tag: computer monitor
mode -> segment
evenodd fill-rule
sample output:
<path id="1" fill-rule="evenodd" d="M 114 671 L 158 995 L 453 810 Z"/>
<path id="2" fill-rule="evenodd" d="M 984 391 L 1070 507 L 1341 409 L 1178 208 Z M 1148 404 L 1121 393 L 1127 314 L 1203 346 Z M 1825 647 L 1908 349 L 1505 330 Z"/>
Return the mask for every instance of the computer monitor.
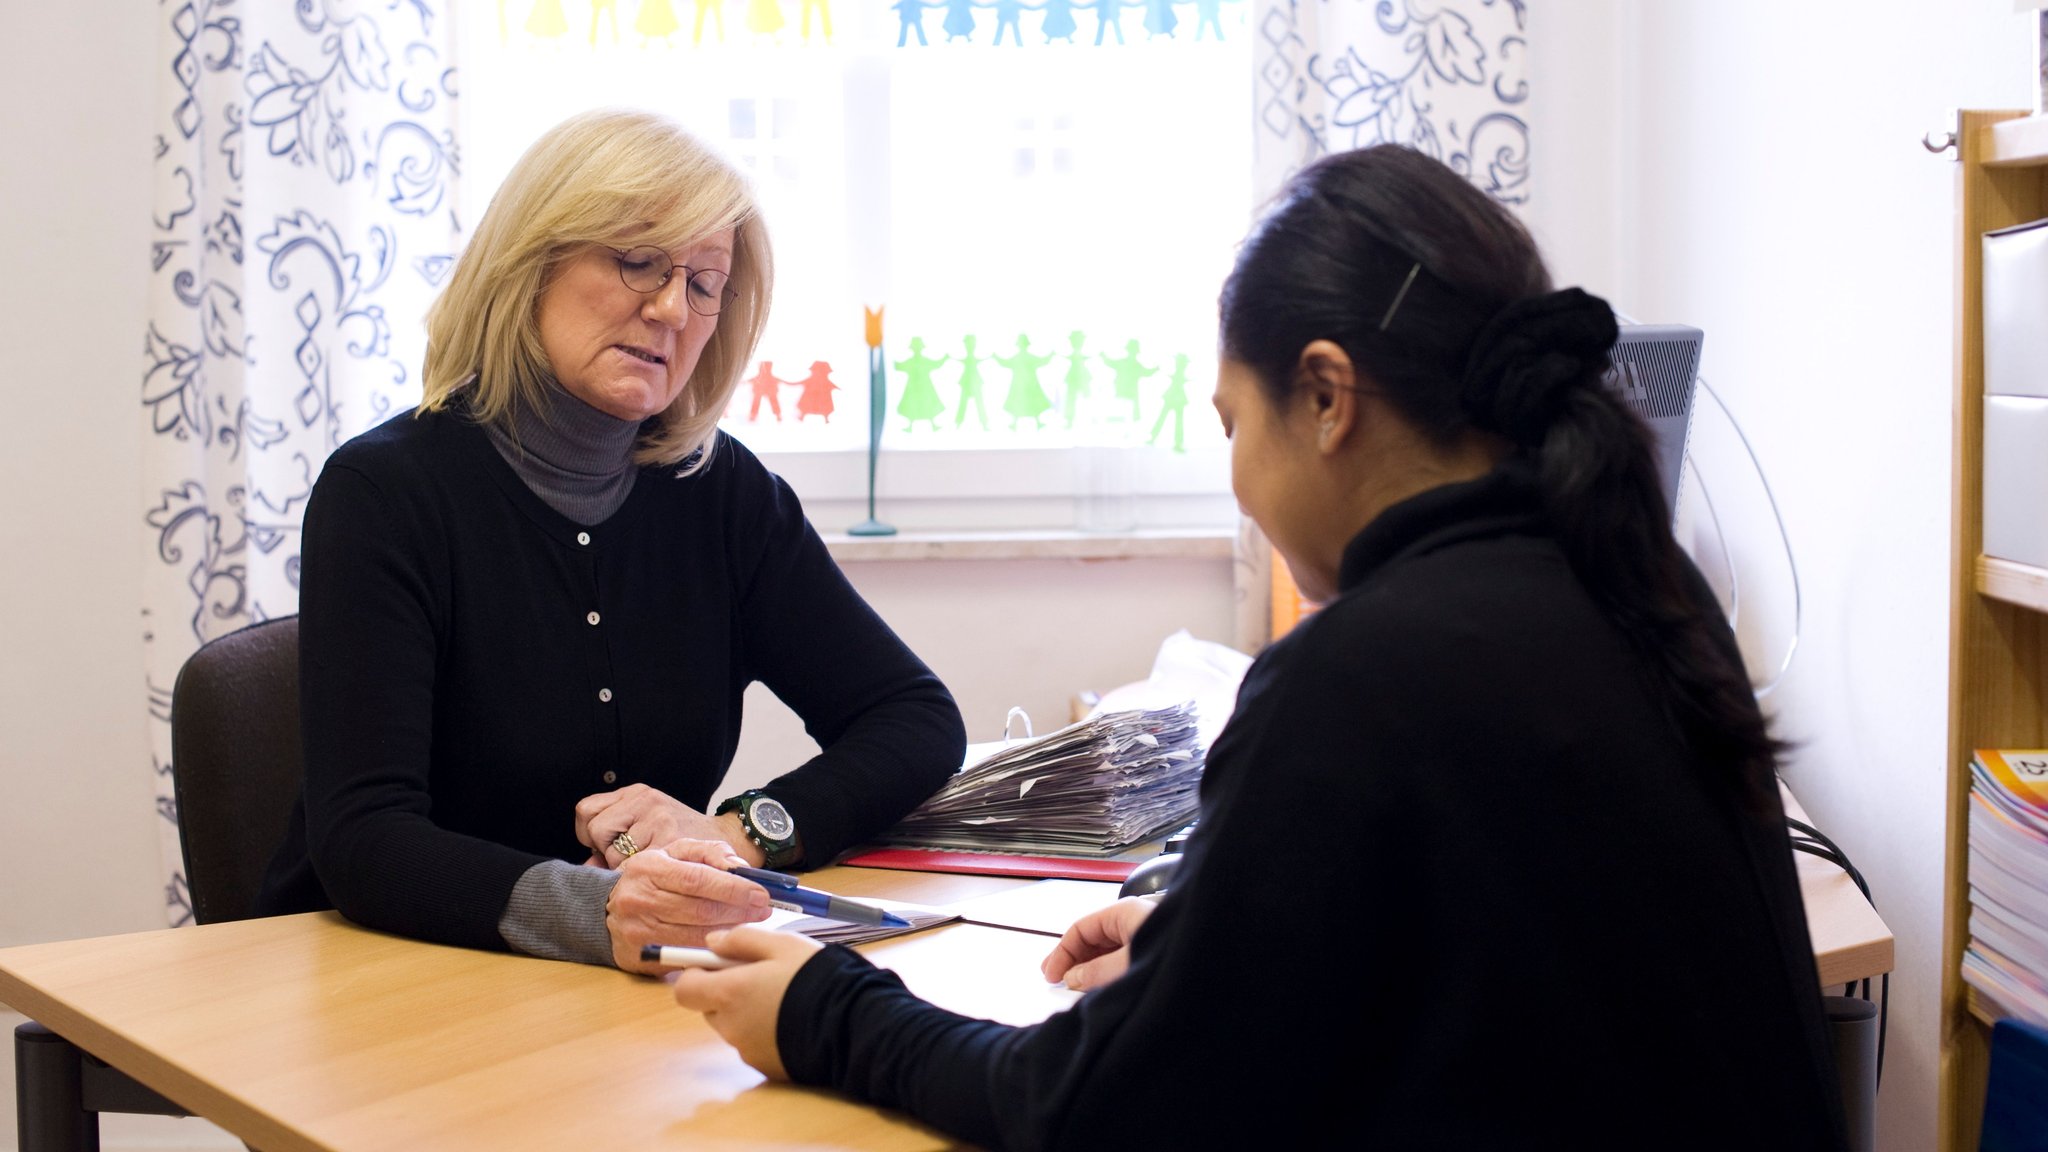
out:
<path id="1" fill-rule="evenodd" d="M 1643 419 L 1654 434 L 1663 493 L 1675 519 L 1694 402 L 1703 337 L 1700 329 L 1679 325 L 1622 324 L 1605 380 Z"/>

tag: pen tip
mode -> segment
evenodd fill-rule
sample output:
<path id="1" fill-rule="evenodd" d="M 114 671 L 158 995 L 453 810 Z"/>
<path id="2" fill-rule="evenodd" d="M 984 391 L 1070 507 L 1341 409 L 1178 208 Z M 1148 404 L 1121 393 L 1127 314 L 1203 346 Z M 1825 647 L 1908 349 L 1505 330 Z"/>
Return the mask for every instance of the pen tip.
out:
<path id="1" fill-rule="evenodd" d="M 661 956 L 661 946 L 649 944 L 642 947 L 640 953 L 641 962 L 657 962 Z"/>

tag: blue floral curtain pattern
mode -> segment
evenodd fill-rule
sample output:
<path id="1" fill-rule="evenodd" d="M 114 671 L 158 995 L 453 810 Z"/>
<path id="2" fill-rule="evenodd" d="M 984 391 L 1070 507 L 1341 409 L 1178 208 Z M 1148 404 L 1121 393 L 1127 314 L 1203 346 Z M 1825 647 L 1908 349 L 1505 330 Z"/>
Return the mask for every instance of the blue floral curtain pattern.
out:
<path id="1" fill-rule="evenodd" d="M 1255 12 L 1258 188 L 1269 193 L 1297 167 L 1327 153 L 1382 143 L 1406 144 L 1444 161 L 1501 202 L 1513 206 L 1527 202 L 1529 143 L 1523 108 L 1530 94 L 1525 78 L 1525 0 L 1258 0 Z"/>
<path id="2" fill-rule="evenodd" d="M 339 443 L 417 401 L 424 337 L 420 319 L 457 249 L 453 39 L 442 0 L 297 0 L 292 4 L 170 0 L 159 7 L 160 81 L 156 122 L 151 292 L 141 371 L 144 448 L 144 628 L 151 749 L 163 840 L 167 916 L 174 925 L 191 919 L 177 835 L 169 727 L 170 695 L 179 667 L 200 643 L 243 625 L 297 611 L 300 518 L 314 478 Z"/>

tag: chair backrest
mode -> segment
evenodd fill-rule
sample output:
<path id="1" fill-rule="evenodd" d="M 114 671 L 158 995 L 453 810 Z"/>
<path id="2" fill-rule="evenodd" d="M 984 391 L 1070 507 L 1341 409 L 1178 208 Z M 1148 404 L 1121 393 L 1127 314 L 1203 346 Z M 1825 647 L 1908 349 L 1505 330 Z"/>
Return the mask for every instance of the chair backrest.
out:
<path id="1" fill-rule="evenodd" d="M 174 793 L 186 875 L 195 919 L 202 924 L 248 918 L 265 871 L 280 842 L 303 776 L 298 689 L 298 618 L 294 614 L 252 624 L 204 643 L 183 664 L 173 688 L 171 715 Z"/>

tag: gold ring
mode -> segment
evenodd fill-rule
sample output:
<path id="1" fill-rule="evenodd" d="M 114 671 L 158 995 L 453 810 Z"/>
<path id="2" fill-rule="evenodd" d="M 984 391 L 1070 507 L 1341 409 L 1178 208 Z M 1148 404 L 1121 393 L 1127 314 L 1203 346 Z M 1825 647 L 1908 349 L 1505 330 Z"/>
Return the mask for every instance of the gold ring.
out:
<path id="1" fill-rule="evenodd" d="M 628 831 L 622 831 L 611 841 L 611 847 L 623 857 L 629 857 L 638 851 L 639 847 Z"/>

